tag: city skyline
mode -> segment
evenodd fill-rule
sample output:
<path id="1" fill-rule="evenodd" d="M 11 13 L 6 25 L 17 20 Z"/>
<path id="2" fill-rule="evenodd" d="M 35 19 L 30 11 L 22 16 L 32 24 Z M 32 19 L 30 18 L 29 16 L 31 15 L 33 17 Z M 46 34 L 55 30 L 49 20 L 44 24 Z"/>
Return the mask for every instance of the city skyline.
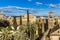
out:
<path id="1" fill-rule="evenodd" d="M 18 10 L 21 9 L 29 9 L 29 12 L 33 14 L 33 15 L 44 16 L 48 15 L 49 10 L 50 11 L 54 12 L 55 17 L 56 16 L 60 16 L 59 13 L 60 15 L 60 0 L 0 0 L 0 12 L 2 8 L 3 9 L 4 9 L 5 16 L 6 15 L 13 16 L 17 16 L 22 15 L 26 13 L 26 11 Z"/>

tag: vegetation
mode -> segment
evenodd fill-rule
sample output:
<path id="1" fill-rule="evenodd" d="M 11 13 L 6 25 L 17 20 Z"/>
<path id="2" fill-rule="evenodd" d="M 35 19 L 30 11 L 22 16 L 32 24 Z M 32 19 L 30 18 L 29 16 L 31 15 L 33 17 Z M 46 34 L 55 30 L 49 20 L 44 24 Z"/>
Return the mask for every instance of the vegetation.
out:
<path id="1" fill-rule="evenodd" d="M 26 26 L 20 25 L 19 29 L 14 31 L 14 29 L 13 31 L 10 27 L 2 28 L 1 27 L 0 36 L 0 40 L 38 40 L 44 39 L 44 36 L 42 36 L 46 34 L 47 35 L 49 31 L 49 30 L 43 34 L 42 31 L 40 24 L 41 25 L 38 20 L 37 22 L 36 20 L 36 23 L 29 23 L 28 26 Z M 38 35 L 36 35 L 36 30 L 39 30 L 38 31 Z M 37 28 L 38 28 L 39 29 L 37 29 Z M 39 38 L 40 39 L 38 39 L 38 38 Z"/>
<path id="2" fill-rule="evenodd" d="M 0 40 L 35 40 L 35 30 L 36 32 L 35 24 L 33 23 L 29 23 L 29 26 L 26 26 L 26 27 L 22 25 L 20 26 L 18 32 L 17 30 L 12 32 L 11 31 L 9 28 L 2 28 L 1 31 L 0 36 Z M 29 34 L 30 32 L 30 37 L 29 37 L 27 32 L 30 31 Z"/>
<path id="3" fill-rule="evenodd" d="M 20 16 L 20 25 L 22 25 L 22 16 Z"/>
<path id="4" fill-rule="evenodd" d="M 16 17 L 14 15 L 13 19 L 14 17 L 13 24 L 14 30 L 17 30 L 17 26 Z"/>
<path id="5" fill-rule="evenodd" d="M 37 37 L 38 37 L 38 35 L 36 35 L 36 30 L 38 30 L 38 33 L 41 33 L 41 34 L 39 34 L 39 38 L 41 38 L 42 35 L 42 31 L 41 31 L 42 30 L 39 21 L 37 21 L 36 23 L 30 23 L 30 21 L 29 21 L 29 14 L 27 9 L 27 25 L 25 26 L 22 25 L 22 16 L 20 16 L 20 27 L 19 27 L 19 30 L 17 30 L 17 22 L 16 22 L 16 17 L 13 17 L 15 19 L 13 20 L 13 27 L 14 27 L 14 30 L 11 29 L 10 26 L 5 28 L 1 28 L 1 33 L 0 33 L 0 40 L 36 40 Z M 39 28 L 37 29 L 37 28 Z"/>
<path id="6" fill-rule="evenodd" d="M 33 23 L 29 23 L 29 26 L 27 28 L 27 32 L 30 39 L 31 40 L 35 40 L 36 34 L 36 25 Z"/>

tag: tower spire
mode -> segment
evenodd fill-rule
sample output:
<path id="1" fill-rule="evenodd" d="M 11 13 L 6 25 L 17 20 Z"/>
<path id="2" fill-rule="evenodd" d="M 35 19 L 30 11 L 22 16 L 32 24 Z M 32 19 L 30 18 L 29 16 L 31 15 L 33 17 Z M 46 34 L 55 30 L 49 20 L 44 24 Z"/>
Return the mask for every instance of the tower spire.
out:
<path id="1" fill-rule="evenodd" d="M 2 15 L 4 15 L 4 9 L 2 9 L 1 14 Z"/>
<path id="2" fill-rule="evenodd" d="M 2 19 L 3 21 L 4 17 L 4 10 L 2 8 L 0 15 L 0 19 Z"/>
<path id="3" fill-rule="evenodd" d="M 48 14 L 48 15 L 51 19 L 53 16 L 53 12 L 51 10 Z"/>

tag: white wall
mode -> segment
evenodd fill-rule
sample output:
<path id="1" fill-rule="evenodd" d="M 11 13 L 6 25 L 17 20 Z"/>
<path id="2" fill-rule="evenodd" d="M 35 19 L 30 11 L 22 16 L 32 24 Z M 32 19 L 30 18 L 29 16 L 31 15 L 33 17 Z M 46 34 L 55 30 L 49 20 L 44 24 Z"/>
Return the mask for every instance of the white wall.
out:
<path id="1" fill-rule="evenodd" d="M 50 36 L 50 39 L 53 40 L 59 40 L 59 38 L 60 36 Z"/>

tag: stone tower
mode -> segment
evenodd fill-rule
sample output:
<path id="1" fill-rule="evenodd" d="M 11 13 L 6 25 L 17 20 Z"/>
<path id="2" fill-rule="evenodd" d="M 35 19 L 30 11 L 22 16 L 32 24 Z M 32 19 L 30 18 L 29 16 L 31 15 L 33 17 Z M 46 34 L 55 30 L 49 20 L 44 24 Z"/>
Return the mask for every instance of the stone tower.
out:
<path id="1" fill-rule="evenodd" d="M 2 11 L 0 13 L 0 19 L 3 20 L 4 18 L 4 10 L 2 8 Z"/>
<path id="2" fill-rule="evenodd" d="M 53 12 L 48 12 L 48 27 L 49 29 L 54 27 L 54 17 Z"/>

